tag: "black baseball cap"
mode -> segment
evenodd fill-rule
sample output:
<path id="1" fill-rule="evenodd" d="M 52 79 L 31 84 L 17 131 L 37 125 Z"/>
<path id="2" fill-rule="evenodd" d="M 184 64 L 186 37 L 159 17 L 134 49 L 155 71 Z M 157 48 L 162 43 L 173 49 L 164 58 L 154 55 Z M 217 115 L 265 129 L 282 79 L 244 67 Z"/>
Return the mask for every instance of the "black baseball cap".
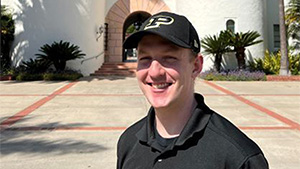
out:
<path id="1" fill-rule="evenodd" d="M 198 53 L 200 52 L 200 43 L 198 35 L 194 27 L 185 16 L 178 15 L 174 13 L 166 12 L 161 12 L 154 15 L 149 18 L 143 23 L 138 31 L 130 35 L 124 42 L 123 47 L 126 49 L 136 48 L 139 42 L 145 34 L 155 34 L 160 36 L 168 40 L 178 46 L 185 48 L 190 48 L 193 52 Z"/>

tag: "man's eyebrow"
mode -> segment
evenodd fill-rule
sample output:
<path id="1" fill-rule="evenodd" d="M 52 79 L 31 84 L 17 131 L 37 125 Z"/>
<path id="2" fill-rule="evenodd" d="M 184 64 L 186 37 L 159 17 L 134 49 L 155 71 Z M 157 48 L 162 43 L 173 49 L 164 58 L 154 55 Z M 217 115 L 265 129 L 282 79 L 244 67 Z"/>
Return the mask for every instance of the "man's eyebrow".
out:
<path id="1" fill-rule="evenodd" d="M 165 46 L 163 52 L 175 52 L 179 50 L 180 48 L 177 46 L 173 44 L 167 44 L 169 45 Z"/>
<path id="2" fill-rule="evenodd" d="M 139 54 L 146 54 L 147 52 L 142 49 L 138 49 L 137 52 Z"/>
<path id="3" fill-rule="evenodd" d="M 163 52 L 169 53 L 170 52 L 175 52 L 179 50 L 180 48 L 178 46 L 171 44 L 172 45 L 167 45 L 167 47 L 164 47 L 162 51 Z M 148 52 L 142 49 L 137 48 L 139 54 L 144 54 Z"/>

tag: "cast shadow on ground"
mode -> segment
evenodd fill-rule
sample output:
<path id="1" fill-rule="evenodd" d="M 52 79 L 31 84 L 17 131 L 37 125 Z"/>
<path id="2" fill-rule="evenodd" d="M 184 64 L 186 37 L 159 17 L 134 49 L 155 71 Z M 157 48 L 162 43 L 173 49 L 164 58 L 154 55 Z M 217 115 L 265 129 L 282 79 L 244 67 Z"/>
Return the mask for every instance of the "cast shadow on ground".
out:
<path id="1" fill-rule="evenodd" d="M 133 76 L 85 76 L 75 81 L 83 81 L 90 82 L 94 80 L 107 80 L 111 81 L 120 80 L 124 80 L 128 78 L 136 78 Z M 72 82 L 70 81 L 64 81 L 60 80 L 54 81 L 46 81 L 42 80 L 36 81 L 21 81 L 13 80 L 9 80 L 7 81 L 0 81 L 2 85 L 20 84 L 32 83 L 32 82 L 44 84 L 54 84 L 64 82 Z"/>
<path id="2" fill-rule="evenodd" d="M 133 76 L 129 76 L 131 77 L 125 76 L 85 76 L 87 77 L 83 77 L 77 80 L 78 81 L 85 81 L 90 82 L 94 80 L 107 80 L 111 81 L 120 80 L 124 80 L 128 78 L 136 78 Z"/>
<path id="3" fill-rule="evenodd" d="M 53 123 L 48 123 L 40 125 L 34 126 L 36 128 L 49 128 L 49 130 L 18 130 L 16 127 L 16 130 L 6 129 L 8 130 L 1 131 L 0 144 L 0 153 L 3 157 L 7 155 L 18 153 L 35 155 L 42 154 L 48 154 L 63 155 L 65 154 L 94 153 L 107 150 L 105 146 L 93 143 L 89 143 L 86 139 L 86 137 L 79 137 L 75 135 L 76 139 L 72 138 L 74 136 L 70 131 L 71 138 L 67 138 L 61 133 L 52 133 L 56 130 L 50 130 L 58 127 L 66 126 L 70 127 L 87 126 L 87 123 L 78 123 L 62 124 L 58 122 Z M 56 136 L 59 135 L 57 138 L 52 135 Z M 62 131 L 56 131 L 59 132 L 64 132 Z"/>
<path id="4" fill-rule="evenodd" d="M 4 85 L 19 84 L 23 84 L 35 82 L 35 83 L 48 84 L 55 84 L 63 82 L 66 82 L 64 81 L 46 81 L 42 80 L 36 81 L 21 81 L 13 80 L 10 80 L 6 81 L 1 81 L 1 84 Z"/>

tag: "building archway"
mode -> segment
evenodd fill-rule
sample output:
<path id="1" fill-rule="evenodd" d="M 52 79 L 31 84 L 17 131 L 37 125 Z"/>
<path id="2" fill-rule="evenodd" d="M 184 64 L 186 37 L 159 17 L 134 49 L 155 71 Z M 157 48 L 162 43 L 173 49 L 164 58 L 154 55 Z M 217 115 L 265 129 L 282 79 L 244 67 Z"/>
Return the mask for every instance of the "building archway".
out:
<path id="1" fill-rule="evenodd" d="M 126 18 L 126 19 L 124 23 L 123 30 L 123 41 L 131 34 L 137 31 L 145 20 L 146 20 L 152 15 L 148 13 L 143 11 L 137 11 L 132 13 Z M 125 62 L 136 61 L 136 53 L 135 49 L 123 49 L 122 57 L 122 61 Z"/>
<path id="2" fill-rule="evenodd" d="M 108 26 L 107 39 L 106 38 L 107 47 L 105 53 L 105 62 L 122 62 L 126 60 L 123 49 L 122 45 L 125 38 L 125 31 L 129 26 L 138 21 L 146 19 L 150 16 L 158 12 L 163 11 L 170 11 L 169 7 L 165 4 L 163 0 L 155 0 L 151 1 L 147 0 L 118 0 L 111 8 L 106 16 L 105 21 Z"/>

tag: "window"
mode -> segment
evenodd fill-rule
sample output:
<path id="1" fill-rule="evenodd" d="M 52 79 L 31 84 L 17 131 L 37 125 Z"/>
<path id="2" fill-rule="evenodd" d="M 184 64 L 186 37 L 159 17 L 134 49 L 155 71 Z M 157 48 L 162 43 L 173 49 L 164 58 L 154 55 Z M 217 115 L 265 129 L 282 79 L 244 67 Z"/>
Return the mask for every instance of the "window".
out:
<path id="1" fill-rule="evenodd" d="M 274 47 L 275 49 L 279 49 L 280 47 L 280 29 L 278 24 L 274 24 L 273 27 L 273 31 L 274 43 Z"/>
<path id="2" fill-rule="evenodd" d="M 228 19 L 230 20 L 227 20 L 226 25 L 226 30 L 228 30 L 234 33 L 235 33 L 235 23 L 232 19 Z"/>

